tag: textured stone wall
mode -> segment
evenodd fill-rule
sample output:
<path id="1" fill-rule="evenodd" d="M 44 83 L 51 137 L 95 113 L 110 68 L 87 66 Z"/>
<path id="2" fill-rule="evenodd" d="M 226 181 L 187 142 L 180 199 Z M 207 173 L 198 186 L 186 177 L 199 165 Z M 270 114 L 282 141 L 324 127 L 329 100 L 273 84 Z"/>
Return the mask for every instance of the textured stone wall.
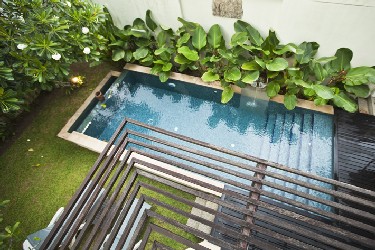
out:
<path id="1" fill-rule="evenodd" d="M 213 0 L 212 8 L 213 14 L 214 16 L 227 17 L 232 18 L 241 19 L 243 15 L 242 4 L 242 0 Z"/>

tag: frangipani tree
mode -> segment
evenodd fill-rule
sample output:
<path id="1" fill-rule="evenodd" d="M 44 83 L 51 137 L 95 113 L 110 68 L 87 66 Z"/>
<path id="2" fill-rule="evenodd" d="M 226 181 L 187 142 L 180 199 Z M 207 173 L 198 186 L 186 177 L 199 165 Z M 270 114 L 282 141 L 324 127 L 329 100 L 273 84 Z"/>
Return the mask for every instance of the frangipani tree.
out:
<path id="1" fill-rule="evenodd" d="M 0 101 L 0 115 L 9 112 L 19 109 L 23 99 L 29 95 L 37 93 L 41 90 L 51 90 L 57 86 L 66 85 L 71 63 L 81 61 L 88 61 L 94 64 L 100 63 L 101 59 L 107 57 L 107 51 L 108 37 L 112 35 L 113 24 L 109 15 L 100 5 L 94 4 L 89 1 L 74 0 L 70 1 L 62 0 L 3 0 L 0 4 L 0 46 L 1 50 L 0 67 L 0 86 L 1 90 Z"/>

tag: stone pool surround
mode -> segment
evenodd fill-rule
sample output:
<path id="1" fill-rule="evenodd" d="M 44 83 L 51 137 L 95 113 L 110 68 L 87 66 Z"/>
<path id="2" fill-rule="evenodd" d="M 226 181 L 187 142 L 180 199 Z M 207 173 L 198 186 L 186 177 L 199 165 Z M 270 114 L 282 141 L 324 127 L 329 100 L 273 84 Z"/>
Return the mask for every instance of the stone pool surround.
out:
<path id="1" fill-rule="evenodd" d="M 72 142 L 93 151 L 100 153 L 103 151 L 107 144 L 108 143 L 75 131 L 69 132 L 69 130 L 95 97 L 95 93 L 101 90 L 111 77 L 119 77 L 122 72 L 110 71 L 92 92 L 82 105 L 68 121 L 58 135 L 59 137 Z M 171 165 L 159 162 L 144 156 L 135 154 L 136 157 L 145 161 L 156 164 L 164 168 L 207 182 L 220 188 L 224 188 L 224 183 L 216 181 L 181 169 Z M 221 83 L 217 81 L 209 83 L 203 82 L 201 78 L 173 72 L 169 78 L 203 86 L 209 87 L 222 90 Z M 311 101 L 299 99 L 298 100 L 297 106 L 303 108 L 317 111 L 328 114 L 334 114 L 334 109 L 332 105 L 317 106 Z M 221 196 L 221 193 L 212 191 L 205 188 L 173 177 L 165 174 L 157 172 L 144 166 L 138 165 L 136 166 L 142 169 L 154 173 L 169 179 L 191 187 L 206 192 L 214 193 L 214 195 Z M 134 71 L 150 74 L 150 68 L 128 63 L 125 65 L 124 69 Z M 250 95 L 254 92 L 254 88 L 249 86 L 248 88 L 242 89 L 237 86 L 233 86 L 234 92 L 239 94 Z M 285 96 L 279 95 L 269 100 L 281 103 L 283 103 L 284 97 Z M 268 98 L 263 89 L 257 94 L 257 98 L 268 99 Z"/>

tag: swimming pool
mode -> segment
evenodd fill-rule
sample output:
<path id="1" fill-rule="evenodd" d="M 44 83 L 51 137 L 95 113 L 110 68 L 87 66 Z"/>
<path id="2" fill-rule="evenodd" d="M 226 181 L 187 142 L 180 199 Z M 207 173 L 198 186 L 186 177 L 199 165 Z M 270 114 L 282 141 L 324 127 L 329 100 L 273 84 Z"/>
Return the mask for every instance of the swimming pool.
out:
<path id="1" fill-rule="evenodd" d="M 300 108 L 290 111 L 286 110 L 283 105 L 270 101 L 259 100 L 245 95 L 235 94 L 232 100 L 226 105 L 220 104 L 221 90 L 170 79 L 165 83 L 161 83 L 157 76 L 126 70 L 105 90 L 105 101 L 90 107 L 70 129 L 104 141 L 108 141 L 118 126 L 125 117 L 129 118 L 216 145 L 282 164 L 332 179 L 333 157 L 333 119 L 331 115 Z M 290 194 L 279 191 L 274 191 L 284 196 L 325 209 L 329 208 Z M 266 177 L 272 181 L 311 194 L 315 191 L 297 186 L 289 186 L 281 181 Z M 288 173 L 288 176 L 302 180 L 307 180 L 302 177 Z"/>

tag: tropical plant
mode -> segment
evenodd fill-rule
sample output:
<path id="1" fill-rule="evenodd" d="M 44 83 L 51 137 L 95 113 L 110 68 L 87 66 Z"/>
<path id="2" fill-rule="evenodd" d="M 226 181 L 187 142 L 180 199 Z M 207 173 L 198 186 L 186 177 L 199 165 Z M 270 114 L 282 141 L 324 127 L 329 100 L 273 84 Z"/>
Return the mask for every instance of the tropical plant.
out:
<path id="1" fill-rule="evenodd" d="M 55 87 L 66 86 L 71 64 L 80 61 L 89 61 L 94 65 L 100 63 L 100 61 L 108 56 L 108 38 L 112 36 L 113 23 L 109 15 L 102 6 L 86 1 L 75 0 L 71 2 L 56 0 L 16 0 L 12 1 L 4 0 L 0 2 L 1 11 L 0 16 L 0 61 L 0 104 L 2 112 L 13 112 L 20 110 L 22 99 L 29 99 L 30 95 L 34 96 L 42 90 L 51 90 Z M 26 103 L 23 107 L 27 108 Z"/>
<path id="2" fill-rule="evenodd" d="M 308 50 L 311 54 L 304 53 L 305 57 L 302 59 L 296 57 L 297 65 L 301 69 L 293 72 L 289 70 L 288 75 L 289 79 L 284 82 L 289 86 L 293 86 L 296 91 L 290 95 L 298 95 L 303 98 L 313 100 L 316 105 L 323 105 L 330 103 L 342 108 L 350 112 L 355 112 L 358 108 L 356 101 L 356 97 L 367 97 L 369 94 L 369 87 L 367 83 L 374 82 L 375 70 L 369 67 L 363 67 L 351 68 L 350 62 L 352 58 L 352 50 L 345 48 L 338 49 L 335 56 L 316 59 L 312 57 L 315 53 L 313 47 L 317 49 L 318 45 L 304 43 L 303 46 L 307 45 Z M 290 101 L 291 108 L 295 107 L 296 101 Z"/>
<path id="3" fill-rule="evenodd" d="M 14 90 L 10 89 L 9 89 L 5 91 L 4 88 L 0 87 L 0 107 L 3 113 L 7 113 L 12 111 L 16 111 L 20 109 L 22 107 L 18 104 L 24 103 L 22 101 L 17 99 L 17 94 Z"/>
<path id="4" fill-rule="evenodd" d="M 117 30 L 114 37 L 116 41 L 112 41 L 112 58 L 116 61 L 124 59 L 128 62 L 138 62 L 139 64 L 152 67 L 151 73 L 158 75 L 161 81 L 165 82 L 174 70 L 200 76 L 204 82 L 220 81 L 223 88 L 221 103 L 228 103 L 234 95 L 233 85 L 243 88 L 249 84 L 258 87 L 265 87 L 269 97 L 273 97 L 279 94 L 284 94 L 284 105 L 289 109 L 295 108 L 298 98 L 313 100 L 316 105 L 332 104 L 354 113 L 358 108 L 355 99 L 359 97 L 365 97 L 370 93 L 367 83 L 375 81 L 375 69 L 368 67 L 351 68 L 350 63 L 353 53 L 347 48 L 338 49 L 334 57 L 314 58 L 320 45 L 315 42 L 304 42 L 298 45 L 291 43 L 285 45 L 281 44 L 274 31 L 270 30 L 267 37 L 263 38 L 259 32 L 250 24 L 240 20 L 234 23 L 235 31 L 227 48 L 219 24 L 214 24 L 207 33 L 200 24 L 177 18 L 182 25 L 176 32 L 157 24 L 152 18 L 151 12 L 147 11 L 145 21 L 137 18 L 131 26 L 125 26 L 124 30 Z"/>

